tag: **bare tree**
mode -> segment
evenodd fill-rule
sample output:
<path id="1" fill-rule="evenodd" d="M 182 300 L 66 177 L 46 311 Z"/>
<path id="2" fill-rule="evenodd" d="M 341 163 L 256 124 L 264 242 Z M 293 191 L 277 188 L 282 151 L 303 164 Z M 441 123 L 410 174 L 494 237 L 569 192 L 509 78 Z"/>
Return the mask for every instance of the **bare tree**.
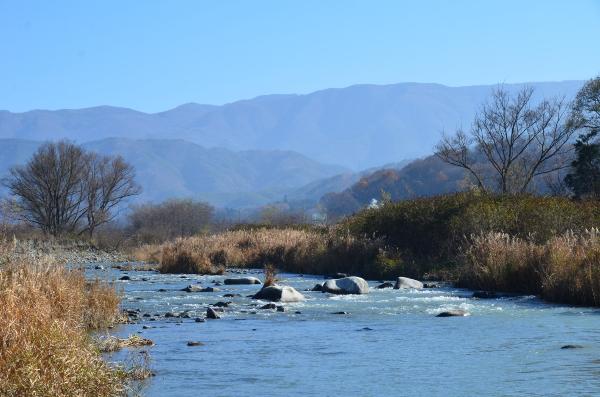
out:
<path id="1" fill-rule="evenodd" d="M 82 206 L 83 198 L 82 184 L 84 176 L 84 152 L 79 147 L 63 141 L 55 144 L 48 143 L 41 146 L 30 161 L 24 166 L 13 167 L 10 171 L 9 177 L 3 182 L 13 195 L 17 197 L 20 208 L 20 217 L 26 222 L 40 227 L 44 232 L 54 235 L 74 231 L 84 214 Z"/>
<path id="2" fill-rule="evenodd" d="M 583 136 L 593 137 L 600 133 L 600 75 L 588 81 L 581 89 L 578 93 L 573 104 L 572 114 L 570 122 L 582 132 Z"/>
<path id="3" fill-rule="evenodd" d="M 55 236 L 66 233 L 80 233 L 87 230 L 91 235 L 95 227 L 111 219 L 110 211 L 124 199 L 140 192 L 134 181 L 133 169 L 120 158 L 102 157 L 85 152 L 82 148 L 65 141 L 56 143 L 46 143 L 41 146 L 26 165 L 12 168 L 8 177 L 2 181 L 15 198 L 20 219 L 30 224 L 41 228 L 44 232 Z"/>
<path id="4" fill-rule="evenodd" d="M 513 97 L 501 87 L 494 91 L 490 101 L 481 107 L 468 133 L 460 129 L 452 136 L 444 136 L 436 148 L 436 155 L 449 164 L 463 168 L 473 177 L 479 188 L 485 191 L 497 191 L 503 193 L 513 193 L 526 192 L 535 177 L 547 174 L 566 167 L 568 162 L 559 160 L 572 148 L 569 143 L 576 129 L 568 122 L 569 108 L 562 99 L 543 100 L 534 106 L 532 98 L 533 88 L 524 88 Z"/>
<path id="5" fill-rule="evenodd" d="M 95 153 L 88 153 L 86 157 L 85 170 L 84 190 L 85 195 L 84 200 L 87 222 L 86 227 L 80 233 L 87 232 L 91 238 L 96 228 L 101 225 L 113 220 L 116 215 L 115 208 L 126 199 L 141 192 L 141 188 L 135 181 L 135 173 L 133 167 L 120 156 L 113 157 L 107 156 L 101 156 Z"/>

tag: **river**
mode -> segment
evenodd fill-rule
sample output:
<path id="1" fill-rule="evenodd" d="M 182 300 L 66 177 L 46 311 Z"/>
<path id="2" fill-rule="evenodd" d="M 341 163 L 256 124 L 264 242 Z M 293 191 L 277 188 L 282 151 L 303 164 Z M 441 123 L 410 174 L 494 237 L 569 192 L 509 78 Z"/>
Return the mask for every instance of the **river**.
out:
<path id="1" fill-rule="evenodd" d="M 156 342 L 151 349 L 151 367 L 155 375 L 143 388 L 144 396 L 282 396 L 286 395 L 319 396 L 585 396 L 600 395 L 600 310 L 549 304 L 531 296 L 484 300 L 472 299 L 470 291 L 449 287 L 419 290 L 371 289 L 369 294 L 344 296 L 302 291 L 324 280 L 322 276 L 279 274 L 280 284 L 293 286 L 307 297 L 305 302 L 284 304 L 285 312 L 258 309 L 263 303 L 245 297 L 259 290 L 259 285 L 221 285 L 218 292 L 188 293 L 180 290 L 188 285 L 213 286 L 213 280 L 219 281 L 232 276 L 166 275 L 145 271 L 120 272 L 105 263 L 106 270 L 96 270 L 90 265 L 86 271 L 88 277 L 112 280 L 124 291 L 123 308 L 140 311 L 140 322 L 116 327 L 113 333 L 122 337 L 137 333 Z M 195 321 L 195 317 L 204 317 L 207 305 L 221 301 L 232 301 L 219 320 Z M 471 315 L 467 317 L 437 318 L 436 314 L 447 309 L 466 309 Z M 186 311 L 191 318 L 164 318 L 166 312 L 179 313 Z M 203 346 L 187 346 L 187 341 L 201 341 Z M 121 359 L 125 352 L 108 357 L 113 360 Z M 579 345 L 574 349 L 560 349 L 565 345 Z M 242 297 L 223 298 L 228 292 Z M 130 275 L 130 281 L 117 280 L 124 275 Z M 254 275 L 262 279 L 260 271 L 248 271 Z M 368 282 L 374 288 L 379 282 Z"/>

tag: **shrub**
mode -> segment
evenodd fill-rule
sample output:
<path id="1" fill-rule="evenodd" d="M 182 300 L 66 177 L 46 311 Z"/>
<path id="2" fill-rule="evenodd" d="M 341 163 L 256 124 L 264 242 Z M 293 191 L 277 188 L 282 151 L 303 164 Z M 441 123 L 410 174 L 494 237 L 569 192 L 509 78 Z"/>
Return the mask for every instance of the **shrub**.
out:
<path id="1" fill-rule="evenodd" d="M 503 196 L 480 194 L 476 192 L 468 192 L 389 203 L 379 208 L 366 209 L 344 221 L 343 224 L 352 234 L 384 239 L 385 244 L 401 249 L 405 258 L 424 264 L 454 262 L 459 252 L 460 247 L 469 236 L 490 232 L 503 232 L 516 237 L 529 239 L 539 243 L 544 243 L 554 236 L 571 230 L 578 232 L 600 225 L 600 204 L 592 202 L 578 202 L 560 197 L 543 197 L 527 195 L 507 195 Z"/>

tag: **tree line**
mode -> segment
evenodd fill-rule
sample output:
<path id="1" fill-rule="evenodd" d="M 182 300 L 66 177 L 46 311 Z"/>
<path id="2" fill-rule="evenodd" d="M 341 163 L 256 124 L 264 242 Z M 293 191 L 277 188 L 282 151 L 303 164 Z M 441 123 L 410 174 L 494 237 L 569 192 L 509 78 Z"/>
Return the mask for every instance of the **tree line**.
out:
<path id="1" fill-rule="evenodd" d="M 495 90 L 489 100 L 480 107 L 469 130 L 458 129 L 452 136 L 444 136 L 436 147 L 436 155 L 446 163 L 464 169 L 477 189 L 486 192 L 505 194 L 517 194 L 535 191 L 535 184 L 539 181 L 556 184 L 555 193 L 568 190 L 570 195 L 578 199 L 600 199 L 600 77 L 587 81 L 572 103 L 568 103 L 562 98 L 536 99 L 532 88 L 526 87 L 513 94 L 501 87 Z M 91 238 L 99 227 L 105 226 L 115 219 L 131 198 L 141 193 L 141 187 L 135 182 L 135 169 L 120 156 L 107 156 L 88 151 L 68 141 L 43 144 L 26 164 L 13 167 L 1 182 L 11 194 L 11 199 L 0 203 L 0 213 L 10 213 L 18 220 L 35 227 L 50 235 L 85 235 Z M 156 204 L 137 205 L 128 209 L 127 224 L 119 228 L 138 242 L 156 242 L 193 235 L 203 231 L 214 222 L 214 208 L 206 203 L 189 199 L 178 199 Z M 262 208 L 259 218 L 266 224 L 301 223 L 307 220 L 302 216 L 291 216 L 273 205 Z"/>

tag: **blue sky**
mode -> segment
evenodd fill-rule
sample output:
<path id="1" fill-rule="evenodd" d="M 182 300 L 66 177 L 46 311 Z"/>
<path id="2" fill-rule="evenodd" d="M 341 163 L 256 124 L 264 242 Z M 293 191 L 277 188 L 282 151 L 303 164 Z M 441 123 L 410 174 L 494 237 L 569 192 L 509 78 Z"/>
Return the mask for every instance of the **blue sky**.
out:
<path id="1" fill-rule="evenodd" d="M 586 79 L 600 73 L 600 0 L 548 1 L 328 1 L 324 0 L 232 1 L 54 1 L 0 0 L 0 109 L 15 111 L 85 107 L 108 104 L 152 112 L 165 110 L 186 102 L 219 104 L 270 93 L 305 93 L 329 87 L 341 87 L 360 83 L 433 82 L 451 85 L 493 84 L 500 82 L 544 81 Z"/>

